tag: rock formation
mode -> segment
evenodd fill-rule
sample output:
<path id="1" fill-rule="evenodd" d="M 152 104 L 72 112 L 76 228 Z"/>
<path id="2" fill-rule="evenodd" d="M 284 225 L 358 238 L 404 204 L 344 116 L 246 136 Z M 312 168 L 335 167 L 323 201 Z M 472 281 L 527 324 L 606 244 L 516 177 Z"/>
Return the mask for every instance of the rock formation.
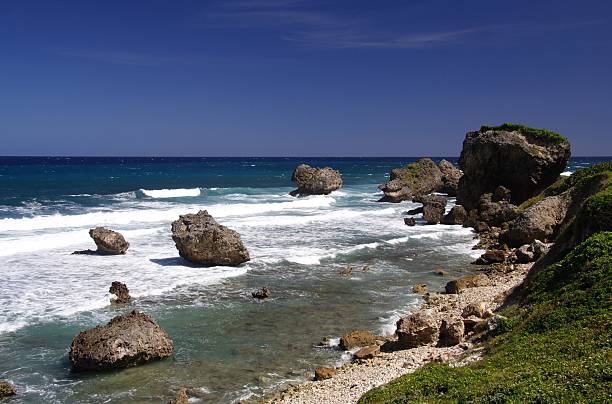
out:
<path id="1" fill-rule="evenodd" d="M 376 336 L 369 331 L 363 330 L 355 330 L 341 337 L 339 347 L 344 350 L 348 350 L 355 347 L 362 347 L 372 345 L 376 342 Z"/>
<path id="2" fill-rule="evenodd" d="M 149 316 L 141 312 L 133 311 L 127 314 L 115 317 L 108 323 L 80 333 L 73 339 L 70 349 L 69 358 L 74 371 L 106 370 L 136 366 L 168 357 L 173 353 L 173 343 L 167 333 Z"/>
<path id="3" fill-rule="evenodd" d="M 436 342 L 438 339 L 439 331 L 439 327 L 434 317 L 426 311 L 420 311 L 415 314 L 401 318 L 397 323 L 396 334 L 398 338 L 397 345 L 403 349 L 409 349 Z"/>
<path id="4" fill-rule="evenodd" d="M 411 189 L 400 180 L 401 179 L 396 178 L 385 183 L 379 185 L 378 188 L 383 191 L 384 195 L 378 202 L 387 202 L 396 203 L 407 200 L 411 199 L 413 195 Z"/>
<path id="5" fill-rule="evenodd" d="M 178 220 L 172 223 L 172 236 L 181 257 L 189 261 L 197 264 L 215 266 L 215 265 L 236 266 L 250 260 L 249 253 L 243 244 L 239 234 L 235 231 L 217 223 L 215 219 L 205 211 L 200 211 L 196 214 L 181 215 Z"/>
<path id="6" fill-rule="evenodd" d="M 252 297 L 258 299 L 266 299 L 270 297 L 271 295 L 270 290 L 266 287 L 262 287 L 261 289 L 256 291 L 252 292 Z"/>
<path id="7" fill-rule="evenodd" d="M 337 374 L 337 370 L 334 368 L 324 367 L 320 367 L 315 369 L 315 381 L 319 381 L 329 379 L 333 377 L 333 376 Z"/>
<path id="8" fill-rule="evenodd" d="M 446 197 L 439 195 L 429 195 L 421 197 L 421 200 L 423 204 L 423 217 L 427 224 L 436 224 L 442 221 L 445 212 L 445 208 L 447 203 Z"/>
<path id="9" fill-rule="evenodd" d="M 465 330 L 464 324 L 462 320 L 449 318 L 442 320 L 439 332 L 439 339 L 438 344 L 441 346 L 453 346 L 458 344 L 462 342 L 464 336 Z"/>
<path id="10" fill-rule="evenodd" d="M 382 202 L 399 202 L 413 198 L 423 196 L 428 194 L 440 187 L 442 179 L 442 173 L 434 161 L 428 158 L 424 158 L 400 168 L 393 169 L 390 174 L 390 180 L 378 187 L 386 194 L 379 200 Z"/>
<path id="11" fill-rule="evenodd" d="M 448 282 L 445 288 L 446 293 L 453 294 L 457 294 L 468 288 L 474 287 L 485 286 L 489 285 L 489 280 L 487 276 L 483 274 L 478 274 L 476 275 L 467 275 L 458 279 Z"/>
<path id="12" fill-rule="evenodd" d="M 123 283 L 117 281 L 113 281 L 109 289 L 109 293 L 114 294 L 117 298 L 111 299 L 111 303 L 118 304 L 123 304 L 131 302 L 131 297 L 128 290 L 127 286 Z"/>
<path id="13" fill-rule="evenodd" d="M 97 247 L 97 250 L 88 250 L 76 251 L 72 254 L 99 255 L 120 255 L 125 254 L 129 247 L 129 243 L 125 239 L 122 234 L 102 227 L 97 227 L 89 230 L 89 235 L 94 241 Z"/>
<path id="14" fill-rule="evenodd" d="M 439 168 L 442 174 L 441 183 L 436 189 L 437 192 L 445 193 L 450 196 L 456 196 L 457 194 L 459 180 L 462 176 L 462 172 L 451 163 L 443 159 L 438 165 Z"/>
<path id="15" fill-rule="evenodd" d="M 177 393 L 174 399 L 168 402 L 168 404 L 188 404 L 189 400 L 189 397 L 185 388 L 181 388 Z"/>
<path id="16" fill-rule="evenodd" d="M 342 181 L 340 172 L 329 167 L 319 168 L 312 167 L 305 164 L 300 164 L 293 172 L 291 180 L 299 187 L 290 194 L 295 196 L 316 195 L 326 195 L 338 189 L 342 186 Z"/>
<path id="17" fill-rule="evenodd" d="M 359 350 L 354 354 L 353 355 L 353 359 L 358 360 L 364 360 L 371 359 L 380 354 L 380 346 L 376 345 L 372 345 L 374 346 L 369 346 L 362 348 Z"/>
<path id="18" fill-rule="evenodd" d="M 461 225 L 467 221 L 468 215 L 464 207 L 460 205 L 456 205 L 451 208 L 448 214 L 444 216 L 441 222 L 442 224 L 451 225 Z"/>
<path id="19" fill-rule="evenodd" d="M 17 393 L 16 389 L 9 383 L 5 381 L 0 381 L 0 399 L 7 397 L 16 395 Z"/>

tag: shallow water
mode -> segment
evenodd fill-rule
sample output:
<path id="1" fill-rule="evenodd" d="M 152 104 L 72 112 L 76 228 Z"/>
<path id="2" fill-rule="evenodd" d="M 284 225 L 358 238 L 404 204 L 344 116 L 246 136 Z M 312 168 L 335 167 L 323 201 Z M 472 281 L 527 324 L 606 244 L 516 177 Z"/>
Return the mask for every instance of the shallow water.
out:
<path id="1" fill-rule="evenodd" d="M 337 349 L 315 347 L 325 337 L 337 338 L 352 329 L 365 328 L 380 333 L 392 333 L 399 314 L 419 305 L 421 299 L 410 291 L 415 283 L 426 282 L 433 291 L 442 288 L 447 280 L 431 273 L 441 267 L 455 276 L 472 270 L 469 264 L 479 252 L 470 249 L 474 243 L 472 231 L 456 226 L 404 226 L 401 213 L 419 204 L 379 204 L 376 184 L 384 180 L 389 170 L 411 159 L 312 161 L 316 165 L 330 164 L 342 170 L 346 186 L 330 195 L 297 198 L 289 197 L 291 169 L 300 161 L 287 159 L 246 159 L 135 161 L 12 161 L 0 166 L 0 272 L 0 379 L 9 379 L 20 390 L 16 402 L 158 402 L 169 399 L 178 388 L 187 387 L 192 398 L 208 402 L 229 402 L 258 397 L 283 383 L 302 381 L 311 376 L 313 367 L 338 364 L 348 357 Z M 174 338 L 175 352 L 171 359 L 131 369 L 100 374 L 71 374 L 67 358 L 68 348 L 74 335 L 135 307 L 151 315 Z M 253 260 L 237 268 L 202 268 L 191 266 L 179 258 L 170 236 L 170 222 L 182 214 L 206 208 L 219 222 L 240 232 Z M 122 232 L 131 245 L 127 255 L 109 257 L 70 255 L 73 250 L 92 248 L 87 229 L 101 224 Z M 131 306 L 110 307 L 107 289 L 115 279 L 126 283 L 136 300 Z M 266 301 L 253 300 L 250 292 L 267 285 L 274 296 Z M 347 264 L 354 268 L 351 278 L 338 274 Z"/>

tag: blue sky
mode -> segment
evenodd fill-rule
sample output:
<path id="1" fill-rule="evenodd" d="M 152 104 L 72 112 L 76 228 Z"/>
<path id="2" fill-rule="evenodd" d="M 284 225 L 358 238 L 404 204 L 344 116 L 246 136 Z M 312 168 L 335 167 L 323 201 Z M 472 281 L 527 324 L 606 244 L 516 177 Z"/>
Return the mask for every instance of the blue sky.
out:
<path id="1" fill-rule="evenodd" d="M 466 131 L 477 129 L 483 123 L 519 122 L 555 130 L 571 138 L 574 155 L 612 155 L 612 2 L 608 1 L 353 0 L 117 1 L 49 1 L 7 0 L 0 3 L 0 155 L 290 156 L 457 156 Z"/>

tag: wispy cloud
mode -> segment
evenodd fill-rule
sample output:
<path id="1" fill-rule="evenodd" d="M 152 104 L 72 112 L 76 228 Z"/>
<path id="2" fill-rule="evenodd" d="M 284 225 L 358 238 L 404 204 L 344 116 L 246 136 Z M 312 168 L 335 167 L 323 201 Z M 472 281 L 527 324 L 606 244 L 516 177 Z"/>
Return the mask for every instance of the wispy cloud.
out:
<path id="1" fill-rule="evenodd" d="M 112 64 L 155 67 L 158 66 L 174 64 L 190 64 L 203 63 L 205 60 L 197 60 L 193 58 L 165 56 L 161 56 L 144 53 L 125 51 L 99 50 L 71 49 L 66 49 L 54 52 L 62 56 Z"/>

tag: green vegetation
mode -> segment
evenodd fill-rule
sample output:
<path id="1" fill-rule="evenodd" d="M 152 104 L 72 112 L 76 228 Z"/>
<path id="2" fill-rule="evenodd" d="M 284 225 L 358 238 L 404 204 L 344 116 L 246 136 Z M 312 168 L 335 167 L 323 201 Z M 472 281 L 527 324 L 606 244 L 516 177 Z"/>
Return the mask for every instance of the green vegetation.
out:
<path id="1" fill-rule="evenodd" d="M 481 126 L 481 131 L 495 130 L 512 131 L 517 131 L 525 135 L 530 136 L 534 138 L 552 142 L 557 144 L 561 143 L 568 142 L 567 138 L 555 132 L 545 129 L 533 128 L 522 124 L 510 123 L 505 123 L 498 126 L 485 125 Z"/>
<path id="2" fill-rule="evenodd" d="M 371 390 L 360 399 L 360 403 L 441 402 L 482 403 L 529 402 L 610 402 L 612 398 L 612 356 L 611 349 L 612 232 L 603 232 L 593 235 L 577 247 L 561 261 L 537 273 L 525 287 L 522 303 L 507 308 L 502 314 L 509 316 L 500 334 L 490 339 L 485 345 L 487 353 L 483 359 L 463 368 L 451 368 L 443 364 L 429 364 L 413 374 L 402 377 L 381 388 Z"/>

